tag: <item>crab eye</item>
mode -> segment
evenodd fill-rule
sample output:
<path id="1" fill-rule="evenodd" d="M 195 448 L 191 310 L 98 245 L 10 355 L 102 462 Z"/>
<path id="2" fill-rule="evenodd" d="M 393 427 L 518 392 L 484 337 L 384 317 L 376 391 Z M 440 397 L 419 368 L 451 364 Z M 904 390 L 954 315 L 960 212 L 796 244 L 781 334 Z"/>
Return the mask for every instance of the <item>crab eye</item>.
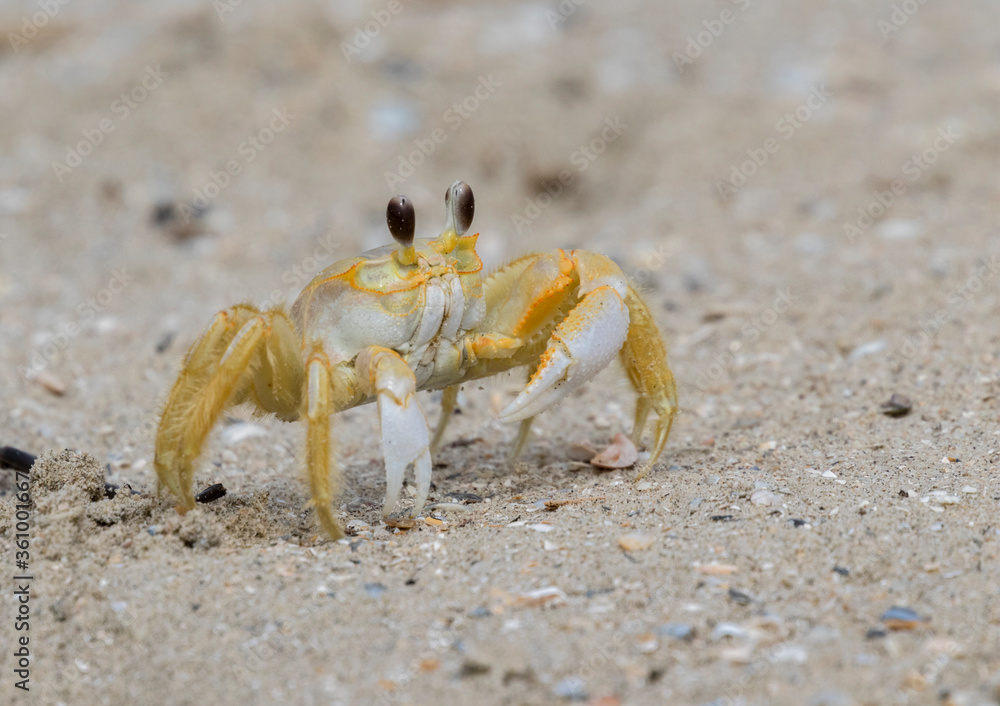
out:
<path id="1" fill-rule="evenodd" d="M 395 241 L 403 246 L 410 246 L 413 242 L 415 231 L 415 210 L 411 201 L 405 195 L 397 195 L 390 200 L 387 207 L 386 214 L 388 228 Z"/>
<path id="2" fill-rule="evenodd" d="M 463 235 L 470 228 L 474 214 L 475 206 L 473 193 L 471 188 L 465 181 L 455 181 L 446 192 L 445 198 L 449 221 L 458 235 Z"/>

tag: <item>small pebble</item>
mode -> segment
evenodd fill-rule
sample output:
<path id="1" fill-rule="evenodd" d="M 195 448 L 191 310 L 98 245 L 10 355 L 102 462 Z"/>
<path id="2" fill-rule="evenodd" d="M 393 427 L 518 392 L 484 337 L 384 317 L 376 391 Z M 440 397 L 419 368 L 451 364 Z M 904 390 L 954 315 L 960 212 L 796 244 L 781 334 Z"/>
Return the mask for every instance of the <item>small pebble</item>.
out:
<path id="1" fill-rule="evenodd" d="M 729 597 L 738 605 L 744 606 L 749 605 L 753 602 L 753 598 L 749 594 L 732 588 L 730 588 L 728 592 Z"/>
<path id="2" fill-rule="evenodd" d="M 853 349 L 847 359 L 852 361 L 872 354 L 878 353 L 886 349 L 888 345 L 885 340 L 877 340 L 860 345 Z"/>
<path id="3" fill-rule="evenodd" d="M 750 663 L 753 660 L 754 644 L 745 644 L 727 647 L 721 650 L 720 654 L 721 658 L 734 664 L 740 664 L 745 665 Z"/>
<path id="4" fill-rule="evenodd" d="M 960 504 L 961 500 L 958 496 L 948 494 L 946 491 L 942 491 L 931 491 L 928 495 L 928 499 L 942 505 L 955 505 Z"/>
<path id="5" fill-rule="evenodd" d="M 654 652 L 659 648 L 659 643 L 655 635 L 648 633 L 640 636 L 639 637 L 636 642 L 636 647 L 637 651 L 643 654 L 649 654 Z"/>
<path id="6" fill-rule="evenodd" d="M 385 593 L 387 589 L 385 585 L 381 583 L 364 583 L 364 591 L 372 598 L 380 598 Z"/>
<path id="7" fill-rule="evenodd" d="M 965 494 L 974 494 L 978 492 L 978 489 L 975 487 L 967 485 L 962 488 L 961 492 Z"/>
<path id="8" fill-rule="evenodd" d="M 533 524 L 528 524 L 524 526 L 527 528 L 539 532 L 549 532 L 554 531 L 555 527 L 551 525 L 540 523 Z"/>
<path id="9" fill-rule="evenodd" d="M 466 504 L 473 504 L 483 502 L 483 497 L 474 493 L 458 492 L 453 492 L 448 494 L 448 497 L 452 498 L 455 502 Z"/>
<path id="10" fill-rule="evenodd" d="M 878 227 L 878 234 L 884 239 L 894 241 L 911 239 L 920 235 L 924 229 L 922 225 L 919 221 L 912 219 L 891 218 L 883 221 Z"/>
<path id="11" fill-rule="evenodd" d="M 563 679 L 557 683 L 553 690 L 554 695 L 560 698 L 572 700 L 584 700 L 587 696 L 583 680 L 577 676 L 571 676 Z"/>
<path id="12" fill-rule="evenodd" d="M 64 396 L 67 391 L 67 385 L 61 379 L 45 370 L 42 370 L 33 376 L 33 380 L 53 395 L 58 396 Z"/>
<path id="13" fill-rule="evenodd" d="M 769 655 L 769 661 L 772 663 L 786 663 L 802 665 L 806 663 L 808 659 L 807 651 L 802 646 L 784 643 L 777 645 L 771 648 Z"/>
<path id="14" fill-rule="evenodd" d="M 650 534 L 640 533 L 630 533 L 619 538 L 619 544 L 624 551 L 637 551 L 646 549 L 652 546 L 655 540 L 654 536 Z"/>
<path id="15" fill-rule="evenodd" d="M 674 623 L 670 622 L 663 625 L 658 629 L 658 633 L 662 636 L 684 641 L 691 641 L 694 637 L 694 629 L 689 625 L 681 623 Z"/>
<path id="16" fill-rule="evenodd" d="M 713 564 L 696 565 L 695 569 L 699 573 L 707 575 L 729 575 L 738 573 L 738 569 L 735 565 L 711 563 Z"/>
<path id="17" fill-rule="evenodd" d="M 891 417 L 901 417 L 906 415 L 912 410 L 912 401 L 906 396 L 901 394 L 893 393 L 887 402 L 883 403 L 880 408 L 882 413 Z"/>
<path id="18" fill-rule="evenodd" d="M 515 606 L 524 607 L 558 606 L 567 604 L 567 596 L 562 590 L 555 586 L 549 586 L 520 594 L 515 598 L 514 602 Z"/>
<path id="19" fill-rule="evenodd" d="M 727 622 L 719 622 L 714 627 L 711 634 L 711 640 L 716 643 L 726 637 L 730 637 L 741 640 L 745 639 L 749 636 L 749 632 L 738 624 Z"/>
<path id="20" fill-rule="evenodd" d="M 750 498 L 750 502 L 755 505 L 772 506 L 780 504 L 780 497 L 769 490 L 763 489 L 755 491 Z"/>
<path id="21" fill-rule="evenodd" d="M 917 612 L 910 608 L 901 606 L 893 606 L 882 615 L 880 619 L 889 630 L 911 630 L 921 626 L 927 622 L 928 618 L 921 617 Z"/>

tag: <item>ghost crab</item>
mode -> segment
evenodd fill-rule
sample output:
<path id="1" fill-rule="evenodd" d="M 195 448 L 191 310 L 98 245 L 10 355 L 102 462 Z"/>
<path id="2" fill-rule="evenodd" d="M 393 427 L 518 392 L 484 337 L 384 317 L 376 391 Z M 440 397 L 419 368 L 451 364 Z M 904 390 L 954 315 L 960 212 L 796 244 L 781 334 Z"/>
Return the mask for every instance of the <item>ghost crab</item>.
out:
<path id="1" fill-rule="evenodd" d="M 501 421 L 521 421 L 512 456 L 516 457 L 527 439 L 532 419 L 601 371 L 618 354 L 638 395 L 633 438 L 638 443 L 651 410 L 658 415 L 649 465 L 657 460 L 666 443 L 677 407 L 675 386 L 663 340 L 646 305 L 615 263 L 605 255 L 579 250 L 525 255 L 484 278 L 476 246 L 478 234 L 467 235 L 475 209 L 471 187 L 458 180 L 446 191 L 446 225 L 438 237 L 414 240 L 416 214 L 406 196 L 393 197 L 387 208 L 387 225 L 396 242 L 332 264 L 308 284 L 291 307 L 261 311 L 246 303 L 222 310 L 188 352 L 166 404 L 156 436 L 155 466 L 160 483 L 191 509 L 194 465 L 210 430 L 226 407 L 246 402 L 285 421 L 306 420 L 306 466 L 313 504 L 323 529 L 334 539 L 343 535 L 332 506 L 342 473 L 332 464 L 331 414 L 359 405 L 377 401 L 387 482 L 383 514 L 388 516 L 397 501 L 407 467 L 413 463 L 417 493 L 412 515 L 420 513 L 430 492 L 431 454 L 438 449 L 462 383 L 526 366 L 531 374 L 526 386 L 500 414 Z M 432 440 L 416 399 L 416 391 L 443 389 L 442 411 Z"/>

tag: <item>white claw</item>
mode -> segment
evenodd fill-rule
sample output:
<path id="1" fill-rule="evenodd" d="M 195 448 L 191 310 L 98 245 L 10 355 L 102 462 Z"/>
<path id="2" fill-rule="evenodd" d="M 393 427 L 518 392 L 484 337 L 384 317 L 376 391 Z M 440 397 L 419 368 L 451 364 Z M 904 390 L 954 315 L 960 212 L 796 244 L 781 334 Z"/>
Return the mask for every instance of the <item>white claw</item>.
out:
<path id="1" fill-rule="evenodd" d="M 619 293 L 611 286 L 601 286 L 587 294 L 557 327 L 541 358 L 539 367 L 517 398 L 500 413 L 499 418 L 504 422 L 521 420 L 537 415 L 592 378 L 614 359 L 626 339 L 629 321 L 628 311 Z"/>
<path id="2" fill-rule="evenodd" d="M 410 463 L 415 463 L 415 478 L 417 486 L 417 503 L 414 509 L 414 515 L 422 508 L 428 496 L 431 476 L 431 464 L 429 450 L 429 434 L 425 420 L 417 405 L 413 394 L 406 396 L 404 404 L 398 403 L 391 394 L 383 393 L 377 397 L 387 484 L 383 515 L 388 516 L 398 500 L 405 471 Z"/>
<path id="3" fill-rule="evenodd" d="M 545 364 L 540 367 L 529 383 L 509 405 L 500 412 L 499 417 L 501 421 L 507 422 L 520 421 L 539 414 L 557 401 L 566 392 L 584 382 L 578 376 L 576 384 L 570 386 L 572 358 L 567 352 L 564 345 L 558 341 L 550 341 Z"/>

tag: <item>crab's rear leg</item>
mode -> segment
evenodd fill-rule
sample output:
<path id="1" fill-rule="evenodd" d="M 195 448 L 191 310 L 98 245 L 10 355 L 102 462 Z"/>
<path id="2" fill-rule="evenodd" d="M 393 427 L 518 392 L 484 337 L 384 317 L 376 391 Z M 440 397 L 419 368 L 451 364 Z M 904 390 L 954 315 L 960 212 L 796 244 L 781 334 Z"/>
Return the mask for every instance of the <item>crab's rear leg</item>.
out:
<path id="1" fill-rule="evenodd" d="M 191 489 L 195 462 L 200 455 L 205 439 L 226 406 L 251 398 L 265 412 L 274 412 L 294 418 L 301 381 L 301 364 L 294 330 L 281 310 L 262 313 L 247 305 L 240 305 L 220 312 L 203 335 L 192 347 L 166 404 L 157 433 L 154 465 L 160 482 L 179 498 L 184 507 L 193 508 L 195 503 Z M 290 357 L 284 352 L 295 351 Z"/>
<path id="2" fill-rule="evenodd" d="M 387 484 L 383 515 L 388 516 L 397 501 L 401 489 L 406 468 L 413 462 L 417 495 L 412 515 L 416 516 L 422 509 L 429 493 L 431 474 L 430 439 L 426 422 L 416 400 L 416 380 L 413 372 L 399 354 L 387 348 L 372 346 L 360 352 L 355 363 L 361 389 L 367 393 L 376 395 L 386 472 Z"/>
<path id="3" fill-rule="evenodd" d="M 639 444 L 650 410 L 657 414 L 655 439 L 647 469 L 651 467 L 661 454 L 667 441 L 678 406 L 675 380 L 668 364 L 667 352 L 662 337 L 648 308 L 636 291 L 629 285 L 625 300 L 629 313 L 628 335 L 620 353 L 621 359 L 630 380 L 638 396 L 632 441 Z"/>

